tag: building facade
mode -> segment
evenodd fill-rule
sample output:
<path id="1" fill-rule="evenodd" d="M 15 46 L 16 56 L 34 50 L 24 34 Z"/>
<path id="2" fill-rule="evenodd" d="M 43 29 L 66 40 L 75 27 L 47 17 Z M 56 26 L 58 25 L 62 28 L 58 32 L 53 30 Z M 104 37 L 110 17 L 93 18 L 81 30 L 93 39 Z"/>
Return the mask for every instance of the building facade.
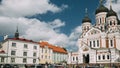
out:
<path id="1" fill-rule="evenodd" d="M 40 57 L 40 62 L 38 63 L 43 64 L 53 64 L 52 58 L 53 58 L 52 54 L 53 56 L 53 51 L 51 45 L 47 42 L 40 42 L 39 44 L 40 48 L 39 52 L 40 50 L 39 54 L 40 52 L 39 59 Z"/>
<path id="2" fill-rule="evenodd" d="M 67 52 L 64 48 L 53 45 L 48 43 L 49 42 L 41 41 L 40 44 L 40 64 L 60 64 L 66 62 L 67 62 L 67 55 L 68 57 Z"/>
<path id="3" fill-rule="evenodd" d="M 26 65 L 24 64 L 28 65 L 32 65 L 40 63 L 39 62 L 39 58 L 38 60 L 39 56 L 39 46 L 38 42 L 34 42 L 34 41 L 22 38 L 19 38 L 19 36 L 18 29 L 15 34 L 15 37 L 13 38 L 5 38 L 1 43 L 1 50 L 5 51 L 4 52 L 3 54 L 2 52 L 2 57 L 0 52 L 0 54 L 1 62 L 5 64 L 16 64 L 22 66 Z"/>
<path id="4" fill-rule="evenodd" d="M 82 33 L 79 38 L 78 41 L 78 45 L 79 49 L 78 54 L 78 63 L 81 64 L 87 63 L 91 64 L 102 63 L 120 63 L 120 44 L 119 46 L 120 42 L 120 20 L 118 18 L 117 13 L 113 10 L 111 5 L 110 4 L 110 9 L 106 8 L 102 3 L 102 1 L 97 9 L 96 8 L 95 15 L 95 24 L 93 25 L 90 23 L 92 22 L 88 15 L 88 13 L 86 9 L 86 14 L 82 21 Z"/>

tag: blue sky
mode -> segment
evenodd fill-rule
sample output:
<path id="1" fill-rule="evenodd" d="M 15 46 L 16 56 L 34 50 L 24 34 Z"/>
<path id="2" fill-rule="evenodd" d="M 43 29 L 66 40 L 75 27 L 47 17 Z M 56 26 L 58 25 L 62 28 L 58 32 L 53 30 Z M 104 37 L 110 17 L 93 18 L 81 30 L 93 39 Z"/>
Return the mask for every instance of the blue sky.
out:
<path id="1" fill-rule="evenodd" d="M 92 2 L 89 0 L 73 0 L 75 1 L 71 0 L 50 0 L 50 2 L 55 4 L 56 5 L 60 7 L 62 4 L 63 6 L 63 4 L 68 6 L 68 8 L 64 9 L 62 12 L 54 13 L 49 12 L 45 14 L 41 15 L 36 15 L 32 17 L 37 18 L 44 21 L 51 21 L 57 18 L 60 19 L 66 23 L 66 26 L 61 28 L 63 33 L 67 34 L 68 36 L 70 34 L 72 29 L 76 28 L 77 26 L 81 25 L 81 22 L 84 17 L 85 13 L 85 8 L 89 9 L 88 10 L 89 16 L 92 20 L 92 23 L 94 23 L 95 11 L 99 4 L 99 0 L 92 0 Z"/>
<path id="2" fill-rule="evenodd" d="M 16 26 L 18 25 L 20 36 L 22 38 L 24 38 L 36 41 L 46 41 L 57 46 L 64 47 L 68 49 L 70 51 L 77 51 L 78 49 L 78 45 L 77 41 L 81 33 L 81 22 L 85 15 L 85 8 L 88 8 L 88 12 L 89 16 L 92 20 L 92 24 L 96 23 L 95 22 L 95 11 L 96 9 L 99 5 L 99 0 L 1 0 L 0 9 L 0 36 L 2 39 L 4 35 L 8 35 L 9 37 L 13 37 L 16 30 Z M 118 17 L 120 14 L 120 10 L 119 8 L 120 4 L 120 0 L 112 0 L 112 6 L 114 10 L 118 13 Z M 104 3 L 105 6 L 109 7 L 110 1 L 111 0 L 107 0 Z"/>

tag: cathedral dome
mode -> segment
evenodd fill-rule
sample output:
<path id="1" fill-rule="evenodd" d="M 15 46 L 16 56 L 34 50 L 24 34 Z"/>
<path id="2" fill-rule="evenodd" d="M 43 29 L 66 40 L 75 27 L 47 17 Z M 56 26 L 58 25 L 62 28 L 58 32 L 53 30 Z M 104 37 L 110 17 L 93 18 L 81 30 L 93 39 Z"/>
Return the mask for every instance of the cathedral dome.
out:
<path id="1" fill-rule="evenodd" d="M 87 16 L 86 16 L 82 19 L 82 23 L 87 22 L 91 22 L 91 19 Z"/>
<path id="2" fill-rule="evenodd" d="M 112 10 L 112 9 L 111 7 L 107 14 L 107 17 L 112 16 L 117 16 L 116 12 Z"/>
<path id="3" fill-rule="evenodd" d="M 96 9 L 95 14 L 97 14 L 101 12 L 108 12 L 108 8 L 107 8 L 103 5 L 102 4 Z"/>
<path id="4" fill-rule="evenodd" d="M 87 8 L 86 8 L 85 12 L 85 16 L 82 20 L 82 23 L 89 22 L 91 22 L 91 19 L 89 18 Z"/>

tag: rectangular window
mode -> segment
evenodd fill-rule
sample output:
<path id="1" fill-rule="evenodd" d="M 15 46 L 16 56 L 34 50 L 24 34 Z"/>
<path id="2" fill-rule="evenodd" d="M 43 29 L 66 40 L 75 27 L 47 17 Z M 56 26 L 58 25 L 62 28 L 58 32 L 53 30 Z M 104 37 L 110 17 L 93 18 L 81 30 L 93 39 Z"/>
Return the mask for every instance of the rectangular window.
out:
<path id="1" fill-rule="evenodd" d="M 108 54 L 107 57 L 108 60 L 110 58 Z"/>
<path id="2" fill-rule="evenodd" d="M 105 55 L 103 55 L 103 61 L 105 59 Z"/>
<path id="3" fill-rule="evenodd" d="M 23 58 L 23 63 L 26 63 L 27 61 L 27 59 L 25 58 Z"/>
<path id="4" fill-rule="evenodd" d="M 33 63 L 36 63 L 36 59 L 33 59 Z"/>
<path id="5" fill-rule="evenodd" d="M 4 62 L 4 57 L 1 57 L 1 62 Z"/>
<path id="6" fill-rule="evenodd" d="M 23 52 L 23 56 L 27 56 L 27 52 Z"/>
<path id="7" fill-rule="evenodd" d="M 92 47 L 92 42 L 90 40 L 90 47 Z"/>
<path id="8" fill-rule="evenodd" d="M 97 45 L 99 48 L 99 40 L 97 40 Z"/>
<path id="9" fill-rule="evenodd" d="M 101 58 L 99 54 L 98 58 L 100 61 Z"/>
<path id="10" fill-rule="evenodd" d="M 16 51 L 11 51 L 11 55 L 15 55 L 16 53 Z"/>
<path id="11" fill-rule="evenodd" d="M 76 57 L 77 62 L 78 61 L 78 57 Z"/>
<path id="12" fill-rule="evenodd" d="M 42 54 L 43 52 L 43 47 L 42 49 Z"/>
<path id="13" fill-rule="evenodd" d="M 14 63 L 15 62 L 15 58 L 11 58 L 11 62 Z"/>
<path id="14" fill-rule="evenodd" d="M 24 48 L 28 48 L 28 45 L 26 44 L 24 44 Z"/>
<path id="15" fill-rule="evenodd" d="M 113 40 L 110 40 L 111 46 L 112 48 L 113 44 Z"/>
<path id="16" fill-rule="evenodd" d="M 73 60 L 74 62 L 74 58 L 73 56 Z"/>
<path id="17" fill-rule="evenodd" d="M 45 53 L 47 53 L 47 49 L 45 49 Z"/>
<path id="18" fill-rule="evenodd" d="M 43 55 L 41 55 L 42 60 L 43 59 Z"/>
<path id="19" fill-rule="evenodd" d="M 34 58 L 36 56 L 36 52 L 34 52 L 33 54 Z"/>
<path id="20" fill-rule="evenodd" d="M 16 47 L 16 43 L 12 43 L 12 47 Z"/>
<path id="21" fill-rule="evenodd" d="M 37 46 L 32 47 L 35 49 L 37 49 Z"/>
<path id="22" fill-rule="evenodd" d="M 47 59 L 47 56 L 45 56 L 45 59 Z"/>
<path id="23" fill-rule="evenodd" d="M 93 45 L 95 48 L 95 41 L 93 41 Z"/>

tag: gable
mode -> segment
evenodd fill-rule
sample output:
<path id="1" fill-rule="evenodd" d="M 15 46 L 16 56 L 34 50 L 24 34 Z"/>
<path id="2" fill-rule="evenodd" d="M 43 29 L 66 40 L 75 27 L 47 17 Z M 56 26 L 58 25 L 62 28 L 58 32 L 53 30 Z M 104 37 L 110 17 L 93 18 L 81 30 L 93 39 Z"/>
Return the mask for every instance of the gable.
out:
<path id="1" fill-rule="evenodd" d="M 101 30 L 100 30 L 96 28 L 92 28 L 85 34 L 88 35 L 92 35 L 101 33 Z"/>
<path id="2" fill-rule="evenodd" d="M 82 51 L 85 52 L 90 50 L 91 48 L 89 46 L 85 45 L 84 44 L 81 48 Z"/>

